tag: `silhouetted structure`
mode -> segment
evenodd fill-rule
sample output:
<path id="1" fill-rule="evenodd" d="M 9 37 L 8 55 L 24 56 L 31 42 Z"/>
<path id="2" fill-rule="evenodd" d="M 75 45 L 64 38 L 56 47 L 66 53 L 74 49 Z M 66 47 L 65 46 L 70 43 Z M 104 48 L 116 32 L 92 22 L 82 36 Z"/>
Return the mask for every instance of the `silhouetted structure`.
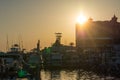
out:
<path id="1" fill-rule="evenodd" d="M 93 20 L 91 17 L 84 25 L 76 24 L 76 45 L 77 51 L 79 54 L 81 65 L 83 62 L 83 68 L 91 70 L 94 70 L 95 72 L 99 72 L 106 73 L 104 72 L 110 73 L 112 74 L 114 72 L 120 73 L 119 72 L 120 66 L 117 65 L 120 65 L 120 35 L 119 37 L 120 31 L 120 22 L 117 22 L 117 17 L 114 15 L 110 21 L 93 21 Z M 110 71 L 113 69 L 115 69 L 112 72 L 112 73 Z"/>
<path id="2" fill-rule="evenodd" d="M 38 40 L 37 46 L 37 50 L 39 53 L 40 49 L 40 40 Z"/>
<path id="3" fill-rule="evenodd" d="M 54 44 L 52 45 L 55 46 L 60 46 L 61 44 L 61 39 L 62 35 L 61 34 L 63 33 L 55 33 L 56 37 L 56 40 Z"/>
<path id="4" fill-rule="evenodd" d="M 120 31 L 120 23 L 118 22 L 117 21 L 117 17 L 114 15 L 110 21 L 93 21 L 91 17 L 86 24 L 81 25 L 79 24 L 80 23 L 76 24 L 76 46 L 79 50 L 79 48 L 84 49 L 89 49 L 95 47 L 103 47 L 108 46 L 108 47 L 112 46 L 116 44 L 120 44 L 120 35 L 119 37 Z"/>

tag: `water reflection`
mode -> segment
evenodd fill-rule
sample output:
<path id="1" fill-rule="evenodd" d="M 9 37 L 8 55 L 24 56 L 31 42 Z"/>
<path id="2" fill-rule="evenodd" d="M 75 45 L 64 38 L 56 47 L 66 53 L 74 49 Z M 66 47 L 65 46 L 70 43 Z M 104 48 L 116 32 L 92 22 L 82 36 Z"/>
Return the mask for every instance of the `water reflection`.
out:
<path id="1" fill-rule="evenodd" d="M 47 71 L 42 70 L 41 73 L 41 80 L 101 80 L 101 78 L 93 73 L 91 72 L 84 71 L 80 70 L 45 70 Z"/>
<path id="2" fill-rule="evenodd" d="M 61 79 L 62 80 L 76 80 L 77 78 L 77 74 L 76 70 L 72 71 L 68 70 L 64 71 L 61 71 L 61 76 L 62 74 Z"/>
<path id="3" fill-rule="evenodd" d="M 41 70 L 41 80 L 120 80 L 120 78 L 118 79 L 119 78 L 110 77 L 106 76 L 108 77 L 103 76 L 99 76 L 92 72 L 90 72 L 82 70 Z M 30 80 L 28 79 L 21 79 L 24 80 Z M 21 80 L 20 78 L 19 80 Z"/>

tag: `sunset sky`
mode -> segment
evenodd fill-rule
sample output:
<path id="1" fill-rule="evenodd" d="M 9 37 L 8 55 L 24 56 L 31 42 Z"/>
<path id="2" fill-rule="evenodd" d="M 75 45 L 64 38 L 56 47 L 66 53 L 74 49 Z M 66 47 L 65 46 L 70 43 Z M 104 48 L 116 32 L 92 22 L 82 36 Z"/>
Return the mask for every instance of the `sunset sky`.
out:
<path id="1" fill-rule="evenodd" d="M 46 46 L 50 46 L 55 41 L 55 37 L 54 33 L 57 32 L 61 32 L 63 37 L 62 38 L 62 43 L 67 45 L 71 42 L 74 42 L 75 44 L 75 28 L 76 20 L 80 13 L 82 11 L 87 18 L 92 17 L 94 21 L 99 20 L 110 20 L 113 15 L 116 14 L 116 15 L 119 19 L 117 20 L 120 21 L 120 0 L 0 0 L 0 51 L 5 51 L 6 49 L 6 41 L 7 43 L 6 36 L 8 35 L 9 46 L 13 44 L 14 43 L 18 43 L 20 39 L 22 42 L 23 40 L 23 46 L 28 50 L 29 50 L 34 47 L 36 47 L 37 40 L 40 39 L 41 43 L 41 47 L 43 48 Z"/>

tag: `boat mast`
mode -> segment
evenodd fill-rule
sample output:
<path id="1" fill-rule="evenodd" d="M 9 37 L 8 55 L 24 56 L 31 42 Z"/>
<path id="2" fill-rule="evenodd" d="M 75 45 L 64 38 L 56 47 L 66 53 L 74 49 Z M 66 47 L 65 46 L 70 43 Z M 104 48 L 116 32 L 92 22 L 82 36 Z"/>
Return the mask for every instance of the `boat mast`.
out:
<path id="1" fill-rule="evenodd" d="M 6 37 L 7 40 L 6 45 L 6 52 L 10 51 L 9 50 L 9 45 L 8 38 L 8 34 Z"/>

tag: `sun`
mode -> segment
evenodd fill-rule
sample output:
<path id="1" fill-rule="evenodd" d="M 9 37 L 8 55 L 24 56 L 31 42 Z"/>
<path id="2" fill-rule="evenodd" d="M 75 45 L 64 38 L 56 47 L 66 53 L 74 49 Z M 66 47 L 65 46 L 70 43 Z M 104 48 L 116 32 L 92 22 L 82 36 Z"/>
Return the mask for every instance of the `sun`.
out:
<path id="1" fill-rule="evenodd" d="M 82 24 L 84 24 L 87 20 L 86 16 L 85 16 L 81 13 L 79 17 L 78 15 L 77 22 L 77 23 Z"/>

